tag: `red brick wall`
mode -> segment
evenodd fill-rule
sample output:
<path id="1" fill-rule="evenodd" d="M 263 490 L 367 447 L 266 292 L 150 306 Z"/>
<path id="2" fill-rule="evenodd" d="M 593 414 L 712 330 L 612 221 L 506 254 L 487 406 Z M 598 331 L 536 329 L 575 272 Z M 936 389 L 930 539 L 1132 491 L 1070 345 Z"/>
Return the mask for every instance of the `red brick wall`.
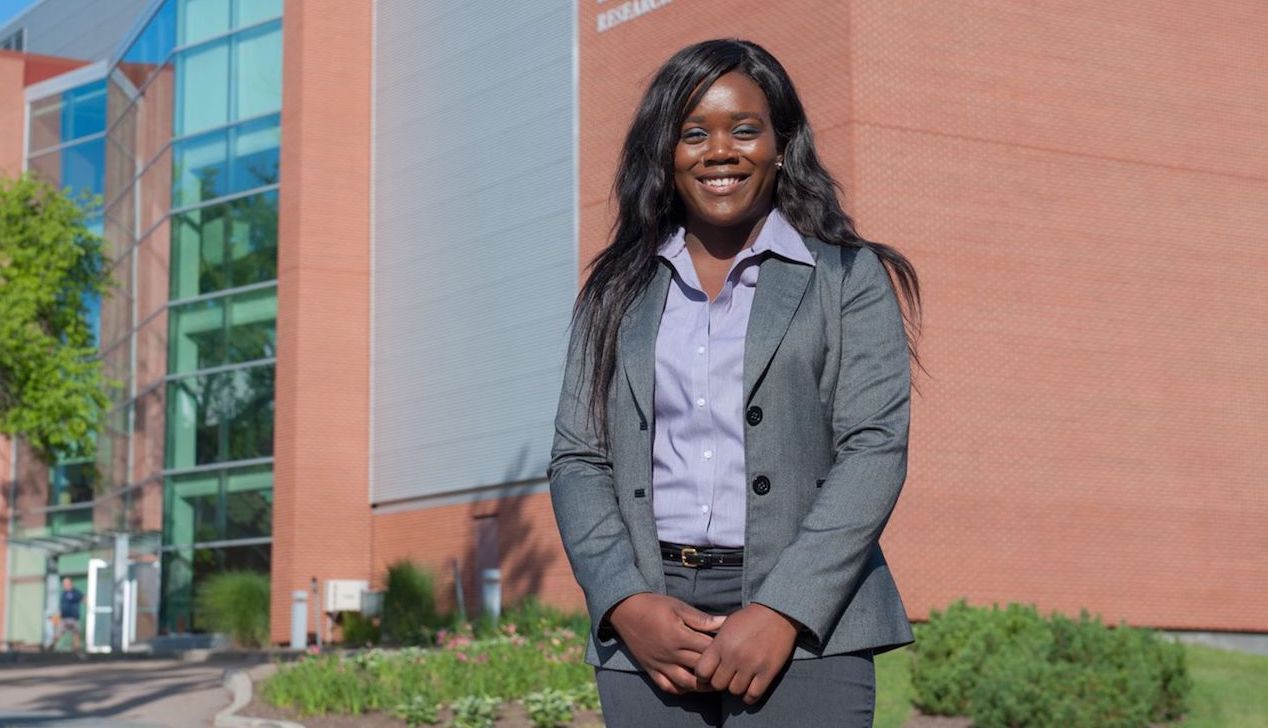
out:
<path id="1" fill-rule="evenodd" d="M 495 521 L 496 538 L 488 539 L 496 545 L 497 564 L 501 570 L 503 604 L 509 604 L 529 594 L 535 594 L 546 602 L 571 609 L 583 609 L 582 595 L 569 569 L 555 525 L 548 494 L 538 494 L 380 514 L 373 518 L 373 572 L 376 588 L 382 588 L 387 567 L 396 560 L 407 558 L 431 570 L 437 578 L 438 605 L 445 611 L 455 607 L 454 564 L 459 563 L 468 614 L 476 614 L 480 607 L 479 571 L 482 563 L 478 533 L 485 518 Z"/>
<path id="2" fill-rule="evenodd" d="M 308 588 L 310 578 L 368 579 L 370 575 L 370 516 L 368 504 L 369 208 L 371 24 L 371 4 L 316 0 L 288 0 L 285 5 L 282 134 L 280 185 L 274 512 L 272 638 L 278 643 L 289 639 L 290 591 Z"/>
<path id="3" fill-rule="evenodd" d="M 917 2 L 726 2 L 706 0 L 670 4 L 599 34 L 595 29 L 598 3 L 582 0 L 581 7 L 581 222 L 583 263 L 602 247 L 611 219 L 608 192 L 621 137 L 648 76 L 673 50 L 699 39 L 735 35 L 759 41 L 786 64 L 807 104 L 821 154 L 845 188 L 845 203 L 865 236 L 896 246 L 911 258 L 923 278 L 926 310 L 922 355 L 931 375 L 917 378 L 909 479 L 884 541 L 911 616 L 919 618 L 962 595 L 977 603 L 1018 600 L 1073 613 L 1084 606 L 1108 619 L 1179 628 L 1268 631 L 1263 604 L 1268 594 L 1268 501 L 1263 497 L 1268 393 L 1263 341 L 1268 273 L 1262 230 L 1268 229 L 1268 83 L 1261 60 L 1268 19 L 1256 2 L 1225 2 L 1217 8 L 1138 2 L 1065 8 L 1011 3 Z"/>

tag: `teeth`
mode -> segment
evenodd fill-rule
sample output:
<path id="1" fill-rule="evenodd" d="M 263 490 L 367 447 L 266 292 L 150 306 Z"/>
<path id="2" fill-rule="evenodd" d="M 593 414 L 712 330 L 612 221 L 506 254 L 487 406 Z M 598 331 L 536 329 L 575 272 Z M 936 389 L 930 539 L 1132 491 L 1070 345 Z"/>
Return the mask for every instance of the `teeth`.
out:
<path id="1" fill-rule="evenodd" d="M 705 179 L 704 181 L 705 185 L 721 188 L 736 184 L 741 180 L 737 177 L 727 177 L 725 178 L 713 178 Z"/>

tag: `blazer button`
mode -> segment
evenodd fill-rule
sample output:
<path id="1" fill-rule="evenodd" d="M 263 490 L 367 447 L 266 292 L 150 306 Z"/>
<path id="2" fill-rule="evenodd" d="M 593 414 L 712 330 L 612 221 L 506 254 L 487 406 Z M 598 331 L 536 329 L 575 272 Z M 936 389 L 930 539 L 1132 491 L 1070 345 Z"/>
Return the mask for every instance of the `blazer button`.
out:
<path id="1" fill-rule="evenodd" d="M 748 424 L 752 426 L 758 425 L 762 420 L 763 416 L 763 412 L 761 408 L 757 406 L 751 406 L 746 413 L 746 419 Z"/>
<path id="2" fill-rule="evenodd" d="M 752 482 L 752 489 L 757 495 L 762 496 L 766 495 L 770 490 L 770 481 L 765 475 L 758 475 Z"/>

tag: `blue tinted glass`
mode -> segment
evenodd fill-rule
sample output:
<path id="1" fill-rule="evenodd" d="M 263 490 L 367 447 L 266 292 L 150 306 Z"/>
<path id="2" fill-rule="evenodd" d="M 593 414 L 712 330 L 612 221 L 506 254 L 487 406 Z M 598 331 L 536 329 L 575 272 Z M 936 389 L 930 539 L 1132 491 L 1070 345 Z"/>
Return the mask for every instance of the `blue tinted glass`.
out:
<path id="1" fill-rule="evenodd" d="M 235 192 L 278 182 L 280 127 L 280 115 L 274 115 L 241 125 L 230 130 L 233 155 L 231 162 L 230 178 Z"/>
<path id="2" fill-rule="evenodd" d="M 142 32 L 122 56 L 122 64 L 131 67 L 125 70 L 135 85 L 140 86 L 153 73 L 169 54 L 176 42 L 176 7 L 173 1 L 167 0 L 155 14 Z"/>
<path id="3" fill-rule="evenodd" d="M 104 131 L 106 127 L 106 80 L 100 80 L 63 93 L 61 113 L 62 117 L 61 132 L 61 141 L 65 142 Z"/>
<path id="4" fill-rule="evenodd" d="M 278 182 L 280 115 L 272 115 L 245 124 L 179 141 L 173 146 L 173 205 L 178 208 L 193 205 L 199 202 Z"/>
<path id="5" fill-rule="evenodd" d="M 97 195 L 102 194 L 104 185 L 105 138 L 103 137 L 67 147 L 61 150 L 61 187 L 72 187 L 72 196 L 79 196 L 84 190 Z"/>
<path id="6" fill-rule="evenodd" d="M 101 340 L 100 335 L 101 323 L 100 314 L 101 302 L 100 295 L 94 292 L 89 292 L 85 297 L 88 323 L 92 332 L 92 346 L 99 346 Z"/>

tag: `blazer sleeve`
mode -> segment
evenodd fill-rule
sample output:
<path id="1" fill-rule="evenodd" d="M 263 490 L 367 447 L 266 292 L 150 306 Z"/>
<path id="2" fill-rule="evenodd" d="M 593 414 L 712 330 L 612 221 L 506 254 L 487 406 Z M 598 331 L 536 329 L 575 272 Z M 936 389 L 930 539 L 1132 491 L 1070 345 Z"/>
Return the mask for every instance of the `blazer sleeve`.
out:
<path id="1" fill-rule="evenodd" d="M 821 646 L 864 575 L 864 568 L 894 508 L 906 476 L 910 407 L 910 362 L 901 313 L 893 286 L 875 251 L 860 247 L 842 278 L 840 322 L 840 366 L 831 415 L 835 458 L 816 500 L 802 522 L 797 537 L 784 550 L 752 599 L 799 621 Z"/>
<path id="2" fill-rule="evenodd" d="M 573 326 L 555 422 L 555 431 L 548 474 L 552 505 L 564 548 L 575 576 L 584 593 L 593 633 L 597 643 L 608 644 L 617 637 L 605 619 L 612 607 L 631 594 L 654 591 L 637 570 L 634 550 L 627 526 L 620 514 L 615 493 L 612 461 L 608 451 L 601 447 L 587 416 L 588 399 L 591 386 L 588 362 L 582 343 L 581 326 Z"/>

